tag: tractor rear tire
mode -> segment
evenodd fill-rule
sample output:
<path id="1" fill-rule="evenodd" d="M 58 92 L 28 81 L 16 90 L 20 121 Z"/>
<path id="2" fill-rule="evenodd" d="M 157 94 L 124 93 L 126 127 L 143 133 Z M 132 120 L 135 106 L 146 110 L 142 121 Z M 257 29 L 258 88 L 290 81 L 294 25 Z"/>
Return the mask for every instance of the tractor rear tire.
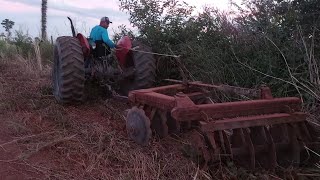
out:
<path id="1" fill-rule="evenodd" d="M 72 103 L 79 102 L 83 100 L 84 91 L 85 75 L 84 58 L 81 45 L 77 38 L 72 37 L 68 36 L 57 37 L 56 43 L 54 49 L 54 58 L 53 81 L 53 92 L 56 99 L 59 103 L 66 104 Z"/>
<path id="2" fill-rule="evenodd" d="M 133 90 L 149 88 L 153 86 L 155 82 L 156 72 L 156 60 L 153 56 L 151 47 L 148 46 L 138 41 L 134 40 L 132 43 L 132 48 L 134 48 L 138 51 L 132 51 L 132 57 L 135 70 L 134 77 L 133 79 L 129 80 L 126 81 L 121 84 L 120 90 L 124 95 L 128 95 L 129 92 Z M 139 46 L 138 48 L 136 47 Z"/>

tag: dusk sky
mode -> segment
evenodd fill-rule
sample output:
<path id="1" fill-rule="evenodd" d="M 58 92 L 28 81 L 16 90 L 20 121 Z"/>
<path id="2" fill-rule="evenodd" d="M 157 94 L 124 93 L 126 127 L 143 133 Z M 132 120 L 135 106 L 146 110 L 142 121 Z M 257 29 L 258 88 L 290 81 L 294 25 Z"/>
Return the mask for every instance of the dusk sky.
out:
<path id="1" fill-rule="evenodd" d="M 127 14 L 119 10 L 119 0 L 94 0 L 90 1 L 86 0 L 48 0 L 48 26 L 47 31 L 49 36 L 52 35 L 55 37 L 63 35 L 70 35 L 71 33 L 69 22 L 66 17 L 69 16 L 76 22 L 76 29 L 87 36 L 89 33 L 92 27 L 99 23 L 100 16 L 108 16 L 113 23 L 111 25 L 108 30 L 111 36 L 120 24 L 124 24 L 130 27 Z M 30 35 L 34 37 L 40 35 L 41 0 L 0 0 L 0 5 L 1 9 L 0 14 L 0 20 L 7 18 L 15 22 L 14 29 L 21 29 L 29 32 Z M 217 7 L 223 10 L 228 10 L 229 4 L 229 0 L 183 0 L 186 2 L 197 7 L 200 11 L 204 5 L 208 5 Z M 4 28 L 0 28 L 0 33 L 4 32 Z"/>

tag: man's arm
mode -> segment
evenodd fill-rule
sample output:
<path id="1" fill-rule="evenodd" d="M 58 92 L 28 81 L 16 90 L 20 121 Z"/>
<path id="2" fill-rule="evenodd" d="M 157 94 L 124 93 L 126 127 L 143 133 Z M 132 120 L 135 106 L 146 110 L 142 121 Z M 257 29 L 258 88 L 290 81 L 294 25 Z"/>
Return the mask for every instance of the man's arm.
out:
<path id="1" fill-rule="evenodd" d="M 102 38 L 105 44 L 106 44 L 111 48 L 115 48 L 116 45 L 109 39 L 108 33 L 105 29 L 102 34 Z"/>

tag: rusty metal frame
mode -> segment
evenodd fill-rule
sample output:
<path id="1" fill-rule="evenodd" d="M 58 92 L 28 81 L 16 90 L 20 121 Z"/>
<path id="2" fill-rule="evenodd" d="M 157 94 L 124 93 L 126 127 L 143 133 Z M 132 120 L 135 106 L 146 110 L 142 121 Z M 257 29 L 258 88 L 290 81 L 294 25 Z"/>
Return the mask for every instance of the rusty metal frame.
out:
<path id="1" fill-rule="evenodd" d="M 284 119 L 294 117 L 302 117 L 299 119 L 304 119 L 305 117 L 301 115 L 301 116 L 295 114 L 291 115 L 292 113 L 301 111 L 301 100 L 295 97 L 281 98 L 273 98 L 269 88 L 265 87 L 260 88 L 260 94 L 263 99 L 244 101 L 197 105 L 191 100 L 197 96 L 201 96 L 203 92 L 195 92 L 188 94 L 180 93 L 191 86 L 198 86 L 202 87 L 205 85 L 201 83 L 193 83 L 188 85 L 178 84 L 141 90 L 136 90 L 129 93 L 129 100 L 135 104 L 146 104 L 149 106 L 162 110 L 171 112 L 171 116 L 178 121 L 200 121 L 202 120 L 207 121 L 209 116 L 210 120 L 226 118 L 235 118 L 241 116 L 256 116 L 267 114 L 268 115 L 273 114 L 272 116 L 262 117 L 257 117 L 257 122 L 260 118 L 263 122 L 267 119 L 277 119 L 277 122 L 288 122 Z M 256 119 L 252 117 L 248 119 L 242 117 L 242 118 L 227 120 L 230 121 L 245 121 L 250 124 Z M 164 94 L 167 92 L 180 92 L 178 93 L 172 96 Z M 204 87 L 216 88 L 221 86 L 208 85 Z M 229 86 L 227 91 L 231 91 Z M 223 87 L 218 89 L 223 91 Z"/>
<path id="2" fill-rule="evenodd" d="M 277 164 L 277 158 L 283 148 L 291 147 L 287 150 L 293 159 L 300 159 L 300 153 L 306 144 L 312 146 L 319 147 L 320 143 L 312 141 L 312 136 L 309 134 L 306 123 L 306 114 L 302 111 L 301 100 L 295 97 L 277 98 L 273 97 L 270 89 L 266 86 L 262 86 L 258 89 L 252 89 L 242 88 L 224 85 L 216 85 L 206 84 L 199 82 L 191 82 L 185 83 L 175 80 L 167 80 L 178 84 L 139 90 L 130 91 L 128 99 L 132 104 L 146 105 L 152 108 L 152 120 L 154 115 L 155 111 L 160 112 L 161 125 L 165 130 L 163 135 L 167 135 L 168 129 L 164 122 L 168 119 L 177 125 L 176 129 L 180 129 L 180 123 L 187 123 L 189 127 L 192 121 L 198 123 L 198 127 L 201 131 L 203 137 L 195 137 L 195 141 L 203 141 L 194 143 L 198 146 L 207 163 L 210 160 L 221 160 L 222 156 L 226 156 L 232 159 L 243 158 L 240 162 L 247 162 L 251 168 L 257 167 L 257 161 L 265 167 L 269 169 L 274 170 Z M 246 96 L 250 95 L 257 99 L 244 101 L 228 102 L 209 104 L 196 104 L 195 100 L 206 96 L 212 90 L 230 94 L 242 95 Z M 231 140 L 227 135 L 226 130 L 232 130 L 233 134 Z M 204 139 L 209 144 L 208 149 L 204 149 Z M 301 144 L 297 139 L 303 139 L 305 144 Z M 189 92 L 191 88 L 199 90 Z M 167 117 L 167 113 L 172 116 Z M 257 156 L 261 153 L 265 155 Z"/>

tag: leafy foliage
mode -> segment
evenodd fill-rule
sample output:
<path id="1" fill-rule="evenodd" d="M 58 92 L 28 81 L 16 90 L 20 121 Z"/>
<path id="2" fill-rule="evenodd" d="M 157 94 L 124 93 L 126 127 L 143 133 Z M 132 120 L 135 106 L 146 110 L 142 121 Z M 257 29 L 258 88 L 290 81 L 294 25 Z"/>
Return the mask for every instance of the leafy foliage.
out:
<path id="1" fill-rule="evenodd" d="M 319 89 L 319 77 L 317 65 L 319 61 L 319 41 L 317 36 L 319 32 L 319 18 L 320 6 L 317 0 L 304 1 L 300 0 L 289 1 L 285 0 L 243 0 L 244 8 L 234 4 L 236 12 L 224 13 L 212 7 L 205 7 L 202 12 L 196 13 L 195 8 L 183 2 L 174 0 L 164 0 L 160 1 L 150 0 L 120 0 L 122 10 L 130 14 L 130 21 L 139 31 L 137 37 L 151 45 L 154 51 L 160 53 L 181 55 L 181 59 L 195 79 L 208 82 L 223 83 L 248 87 L 255 87 L 262 84 L 267 84 L 272 87 L 277 96 L 292 95 L 299 95 L 308 96 Z M 159 57 L 158 75 L 160 79 L 171 77 L 178 78 L 179 74 L 171 58 Z M 308 90 L 305 85 L 312 88 Z"/>
<path id="2" fill-rule="evenodd" d="M 7 37 L 8 39 L 11 35 L 11 31 L 10 31 L 13 27 L 15 23 L 12 21 L 8 19 L 4 19 L 1 24 L 5 29 L 5 30 L 8 34 L 7 33 Z"/>
<path id="3" fill-rule="evenodd" d="M 17 47 L 17 51 L 24 57 L 27 57 L 33 55 L 34 51 L 33 48 L 32 39 L 29 35 L 27 31 L 25 34 L 22 30 L 16 30 L 15 32 L 15 36 L 13 41 L 11 42 Z"/>
<path id="4" fill-rule="evenodd" d="M 15 46 L 6 42 L 7 41 L 1 40 L 0 41 L 0 62 L 3 59 L 10 59 L 15 58 L 13 57 L 17 54 L 17 50 Z"/>
<path id="5" fill-rule="evenodd" d="M 15 32 L 13 37 L 9 40 L 3 41 L 5 40 L 0 40 L 0 59 L 12 59 L 16 57 L 18 55 L 27 60 L 35 60 L 36 56 L 35 51 L 35 43 L 39 44 L 41 58 L 44 64 L 45 64 L 49 63 L 53 61 L 53 48 L 52 44 L 48 41 L 42 41 L 41 42 L 39 38 L 32 39 L 29 34 L 28 31 L 24 31 L 21 29 L 13 31 Z"/>

